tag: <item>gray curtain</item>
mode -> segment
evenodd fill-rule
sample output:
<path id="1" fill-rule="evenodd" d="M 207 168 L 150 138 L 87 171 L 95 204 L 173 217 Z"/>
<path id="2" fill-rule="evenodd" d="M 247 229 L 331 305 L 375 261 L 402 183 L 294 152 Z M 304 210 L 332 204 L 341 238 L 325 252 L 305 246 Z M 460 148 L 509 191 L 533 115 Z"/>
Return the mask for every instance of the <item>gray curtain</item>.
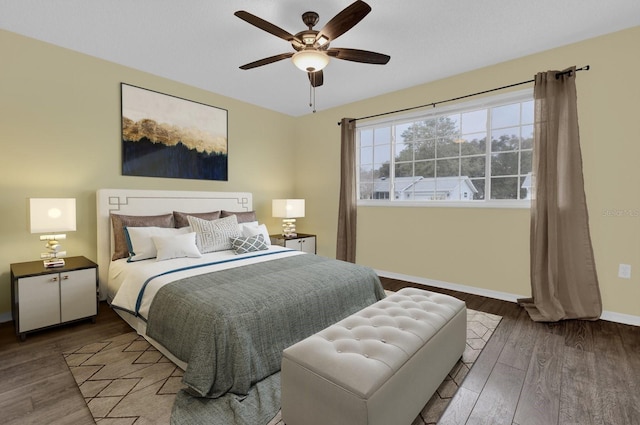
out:
<path id="1" fill-rule="evenodd" d="M 341 121 L 341 171 L 339 209 L 338 216 L 337 242 L 336 259 L 355 263 L 356 255 L 356 233 L 357 211 L 356 169 L 355 158 L 356 153 L 355 140 L 355 120 L 344 117 Z"/>
<path id="2" fill-rule="evenodd" d="M 603 310 L 590 235 L 583 175 L 576 102 L 575 71 L 574 67 L 562 72 L 550 71 L 536 75 L 534 91 L 535 105 L 535 119 L 532 178 L 535 187 L 531 202 L 530 267 L 532 298 L 519 300 L 534 321 L 552 322 L 567 319 L 598 320 Z"/>

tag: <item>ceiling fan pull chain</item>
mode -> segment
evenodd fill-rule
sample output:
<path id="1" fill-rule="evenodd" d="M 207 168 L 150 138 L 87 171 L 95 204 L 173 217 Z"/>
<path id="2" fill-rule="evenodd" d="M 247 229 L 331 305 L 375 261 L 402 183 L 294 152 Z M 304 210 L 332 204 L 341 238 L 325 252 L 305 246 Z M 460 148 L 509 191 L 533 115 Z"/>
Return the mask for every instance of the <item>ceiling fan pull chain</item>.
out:
<path id="1" fill-rule="evenodd" d="M 312 109 L 312 113 L 316 113 L 315 100 L 315 89 L 314 85 L 310 82 L 310 92 L 309 94 L 310 98 L 309 105 Z"/>
<path id="2" fill-rule="evenodd" d="M 316 88 L 314 85 L 313 90 L 313 113 L 316 113 Z"/>

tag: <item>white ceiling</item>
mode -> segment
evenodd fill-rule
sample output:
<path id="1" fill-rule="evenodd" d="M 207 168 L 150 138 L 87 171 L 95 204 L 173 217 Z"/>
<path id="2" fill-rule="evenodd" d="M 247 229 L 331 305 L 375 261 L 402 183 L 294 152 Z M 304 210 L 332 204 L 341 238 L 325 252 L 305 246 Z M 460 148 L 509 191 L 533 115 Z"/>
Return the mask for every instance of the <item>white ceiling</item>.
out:
<path id="1" fill-rule="evenodd" d="M 245 71 L 237 67 L 261 58 L 292 51 L 290 44 L 241 20 L 232 14 L 238 10 L 246 10 L 294 34 L 306 28 L 300 15 L 309 9 L 320 14 L 317 31 L 331 18 L 350 4 L 353 0 L 180 0 L 55 0 L 0 0 L 0 28 L 270 109 L 294 116 L 309 114 L 309 79 L 288 60 Z M 333 59 L 324 71 L 324 85 L 316 90 L 316 108 L 321 110 L 409 87 L 604 34 L 640 25 L 640 0 L 366 0 L 373 9 L 360 23 L 332 43 L 331 47 L 346 47 L 374 51 L 391 55 L 388 65 L 370 65 Z M 560 66 L 584 65 L 568 63 Z"/>

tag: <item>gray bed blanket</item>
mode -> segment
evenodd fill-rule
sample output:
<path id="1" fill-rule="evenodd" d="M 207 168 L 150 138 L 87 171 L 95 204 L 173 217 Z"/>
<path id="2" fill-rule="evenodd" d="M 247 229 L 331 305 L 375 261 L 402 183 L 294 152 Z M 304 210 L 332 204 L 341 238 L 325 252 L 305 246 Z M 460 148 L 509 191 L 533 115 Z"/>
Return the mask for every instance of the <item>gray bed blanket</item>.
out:
<path id="1" fill-rule="evenodd" d="M 158 341 L 179 359 L 188 363 L 183 380 L 194 395 L 217 398 L 229 392 L 245 396 L 253 384 L 280 370 L 283 349 L 307 337 L 385 297 L 383 289 L 375 272 L 371 268 L 309 254 L 283 258 L 183 279 L 166 285 L 158 291 L 150 308 L 146 333 Z"/>

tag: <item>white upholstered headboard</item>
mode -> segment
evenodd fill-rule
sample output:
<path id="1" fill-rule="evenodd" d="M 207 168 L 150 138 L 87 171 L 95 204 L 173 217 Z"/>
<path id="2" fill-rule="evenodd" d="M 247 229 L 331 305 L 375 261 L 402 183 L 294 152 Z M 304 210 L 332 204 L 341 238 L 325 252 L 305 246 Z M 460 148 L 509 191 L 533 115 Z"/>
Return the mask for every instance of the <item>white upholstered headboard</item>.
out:
<path id="1" fill-rule="evenodd" d="M 234 211 L 253 211 L 252 194 L 244 192 L 169 191 L 155 190 L 101 189 L 97 191 L 97 259 L 99 270 L 100 300 L 106 299 L 108 270 L 111 260 L 112 244 L 110 213 L 129 215 L 156 215 L 169 213 L 173 211 L 188 212 L 204 212 L 221 210 Z"/>

